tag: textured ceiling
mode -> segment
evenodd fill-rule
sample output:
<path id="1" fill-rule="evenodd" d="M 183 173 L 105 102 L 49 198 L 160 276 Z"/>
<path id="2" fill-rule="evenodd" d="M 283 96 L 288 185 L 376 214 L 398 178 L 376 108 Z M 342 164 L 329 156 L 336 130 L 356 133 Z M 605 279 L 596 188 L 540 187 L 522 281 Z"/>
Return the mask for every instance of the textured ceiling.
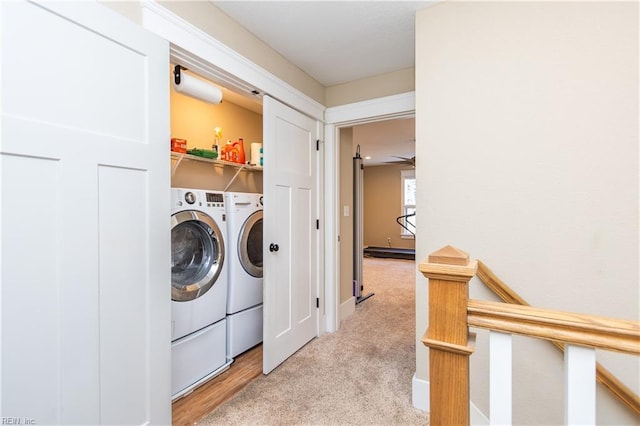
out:
<path id="1" fill-rule="evenodd" d="M 212 1 L 215 5 L 240 24 L 324 86 L 329 86 L 407 68 L 414 67 L 414 45 L 415 11 L 433 4 L 435 1 L 281 1 Z"/>

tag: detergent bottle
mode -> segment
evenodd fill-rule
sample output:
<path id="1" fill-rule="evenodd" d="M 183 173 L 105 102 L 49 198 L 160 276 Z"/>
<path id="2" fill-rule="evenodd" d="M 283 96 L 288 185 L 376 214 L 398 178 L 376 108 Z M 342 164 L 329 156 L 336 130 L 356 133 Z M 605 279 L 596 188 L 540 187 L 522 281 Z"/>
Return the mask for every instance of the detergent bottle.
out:
<path id="1" fill-rule="evenodd" d="M 239 138 L 239 140 L 233 143 L 232 148 L 232 153 L 233 158 L 234 159 L 230 160 L 240 164 L 245 164 L 245 156 L 243 140 L 242 138 Z"/>
<path id="2" fill-rule="evenodd" d="M 232 144 L 230 140 L 228 140 L 222 150 L 222 155 L 221 159 L 227 161 L 232 161 L 232 153 L 231 155 Z"/>

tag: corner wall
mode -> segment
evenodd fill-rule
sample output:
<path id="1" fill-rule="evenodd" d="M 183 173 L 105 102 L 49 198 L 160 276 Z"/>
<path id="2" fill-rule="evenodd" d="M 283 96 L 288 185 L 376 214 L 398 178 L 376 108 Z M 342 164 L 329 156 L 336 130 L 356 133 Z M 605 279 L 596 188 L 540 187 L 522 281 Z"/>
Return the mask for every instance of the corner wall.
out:
<path id="1" fill-rule="evenodd" d="M 494 272 L 534 306 L 634 320 L 640 317 L 639 271 L 638 62 L 638 2 L 446 2 L 418 12 L 416 27 L 416 153 L 421 165 L 416 170 L 419 189 L 417 211 L 420 226 L 416 254 L 418 263 L 439 247 L 451 244 L 484 261 Z M 514 424 L 562 424 L 562 357 L 544 344 L 516 339 L 514 346 Z M 484 336 L 479 335 L 477 351 L 472 357 L 471 400 L 488 415 L 486 374 L 488 367 Z M 417 379 L 428 379 L 428 356 L 419 339 L 427 326 L 427 280 L 419 274 L 416 285 L 417 311 Z M 598 359 L 638 394 L 640 371 L 637 358 L 598 353 Z M 628 411 L 598 388 L 597 424 L 636 424 Z M 471 284 L 471 297 L 490 298 L 475 281 Z"/>

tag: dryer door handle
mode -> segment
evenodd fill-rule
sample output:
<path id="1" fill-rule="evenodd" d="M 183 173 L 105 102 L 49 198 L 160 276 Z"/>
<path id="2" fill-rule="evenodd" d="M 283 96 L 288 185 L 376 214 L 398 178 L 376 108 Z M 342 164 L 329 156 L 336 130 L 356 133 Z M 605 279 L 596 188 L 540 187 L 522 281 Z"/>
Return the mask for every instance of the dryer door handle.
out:
<path id="1" fill-rule="evenodd" d="M 269 247 L 270 252 L 276 252 L 280 249 L 279 248 L 278 244 L 271 243 Z"/>

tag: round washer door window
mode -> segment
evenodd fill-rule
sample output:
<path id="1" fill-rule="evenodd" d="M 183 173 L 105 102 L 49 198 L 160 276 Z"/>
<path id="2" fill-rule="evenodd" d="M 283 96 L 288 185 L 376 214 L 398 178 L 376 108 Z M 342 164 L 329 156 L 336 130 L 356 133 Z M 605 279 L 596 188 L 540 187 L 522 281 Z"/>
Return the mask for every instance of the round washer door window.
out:
<path id="1" fill-rule="evenodd" d="M 261 210 L 252 214 L 244 223 L 240 233 L 238 244 L 238 255 L 242 266 L 247 273 L 254 277 L 259 278 L 263 278 L 263 211 Z"/>
<path id="2" fill-rule="evenodd" d="M 224 242 L 219 228 L 215 221 L 205 213 L 197 211 L 184 211 L 172 215 L 171 246 L 171 261 L 172 283 L 171 295 L 173 301 L 189 301 L 200 297 L 213 287 L 221 271 L 224 260 Z"/>

